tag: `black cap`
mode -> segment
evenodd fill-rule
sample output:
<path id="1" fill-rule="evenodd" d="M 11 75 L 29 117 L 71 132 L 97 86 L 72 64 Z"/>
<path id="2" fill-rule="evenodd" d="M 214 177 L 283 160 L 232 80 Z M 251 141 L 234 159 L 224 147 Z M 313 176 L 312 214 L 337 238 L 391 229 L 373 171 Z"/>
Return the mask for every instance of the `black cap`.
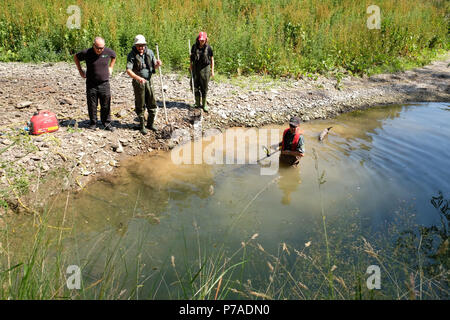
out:
<path id="1" fill-rule="evenodd" d="M 300 125 L 301 120 L 297 117 L 291 117 L 290 122 L 289 120 L 289 125 L 292 126 L 296 126 L 296 127 Z"/>

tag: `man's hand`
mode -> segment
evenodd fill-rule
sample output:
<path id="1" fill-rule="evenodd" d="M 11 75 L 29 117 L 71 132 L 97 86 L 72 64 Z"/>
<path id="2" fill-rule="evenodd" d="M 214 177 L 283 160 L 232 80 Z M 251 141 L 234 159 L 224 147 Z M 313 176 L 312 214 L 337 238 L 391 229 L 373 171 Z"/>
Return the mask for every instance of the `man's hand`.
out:
<path id="1" fill-rule="evenodd" d="M 111 58 L 111 60 L 109 66 L 109 70 L 110 76 L 112 76 L 113 70 L 116 60 L 116 58 Z"/>
<path id="2" fill-rule="evenodd" d="M 79 73 L 82 78 L 86 78 L 86 74 L 84 70 L 82 68 L 81 70 L 80 68 Z"/>
<path id="3" fill-rule="evenodd" d="M 142 84 L 146 83 L 147 81 L 147 80 L 141 77 L 134 73 L 131 69 L 127 69 L 126 71 L 129 76 L 133 79 L 137 81 Z"/>
<path id="4" fill-rule="evenodd" d="M 140 82 L 138 83 L 144 84 L 148 81 L 144 78 L 140 77 L 139 76 L 137 80 Z"/>
<path id="5" fill-rule="evenodd" d="M 289 150 L 285 150 L 280 152 L 282 153 L 280 154 L 289 155 L 303 157 L 304 155 L 303 153 L 296 151 Z"/>
<path id="6" fill-rule="evenodd" d="M 155 64 L 155 68 L 159 68 L 162 64 L 162 61 L 160 60 L 156 60 Z"/>

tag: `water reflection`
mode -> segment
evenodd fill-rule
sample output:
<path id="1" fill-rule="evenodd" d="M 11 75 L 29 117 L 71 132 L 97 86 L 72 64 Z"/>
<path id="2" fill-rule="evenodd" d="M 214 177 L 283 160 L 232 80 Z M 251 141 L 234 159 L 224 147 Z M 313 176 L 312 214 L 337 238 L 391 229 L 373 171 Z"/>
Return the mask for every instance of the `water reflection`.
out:
<path id="1" fill-rule="evenodd" d="M 210 165 L 193 165 L 177 166 L 173 164 L 167 154 L 159 154 L 147 159 L 138 157 L 128 162 L 113 175 L 104 177 L 73 197 L 70 208 L 76 221 L 78 230 L 85 232 L 102 231 L 112 226 L 118 233 L 123 235 L 126 231 L 130 219 L 135 218 L 145 219 L 152 224 L 159 223 L 162 213 L 166 211 L 172 206 L 181 206 L 186 210 L 190 202 L 185 200 L 195 197 L 202 199 L 209 197 L 214 187 L 214 174 Z"/>
<path id="2" fill-rule="evenodd" d="M 399 118 L 405 107 L 403 106 L 386 106 L 363 111 L 357 111 L 342 115 L 337 119 L 332 131 L 334 134 L 331 144 L 341 153 L 347 157 L 351 156 L 354 152 L 362 149 L 368 153 L 371 150 L 374 136 L 376 136 L 378 130 L 381 130 L 388 120 Z"/>
<path id="3" fill-rule="evenodd" d="M 450 279 L 449 275 L 450 261 L 450 249 L 449 245 L 450 225 L 450 199 L 445 199 L 444 195 L 442 191 L 438 191 L 436 195 L 432 196 L 430 203 L 438 213 L 440 222 L 429 226 L 419 225 L 415 224 L 411 227 L 407 227 L 399 228 L 400 232 L 396 232 L 394 241 L 395 245 L 392 253 L 398 261 L 402 261 L 405 281 L 408 291 L 409 299 L 444 299 L 450 298 Z"/>
<path id="4" fill-rule="evenodd" d="M 292 194 L 296 191 L 301 183 L 300 170 L 301 164 L 297 167 L 286 167 L 280 166 L 278 172 L 279 176 L 278 185 L 279 189 L 282 191 L 283 195 L 281 201 L 282 205 L 289 205 L 291 202 L 291 198 Z"/>

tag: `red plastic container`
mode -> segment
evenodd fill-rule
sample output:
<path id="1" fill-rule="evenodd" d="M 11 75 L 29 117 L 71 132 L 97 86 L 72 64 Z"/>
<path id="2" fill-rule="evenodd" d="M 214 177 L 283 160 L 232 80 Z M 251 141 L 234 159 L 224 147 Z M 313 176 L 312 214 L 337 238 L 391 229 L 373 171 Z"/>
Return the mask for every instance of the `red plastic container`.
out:
<path id="1" fill-rule="evenodd" d="M 39 135 L 44 133 L 57 131 L 59 128 L 59 123 L 54 113 L 48 110 L 43 110 L 34 114 L 30 121 L 30 133 L 34 135 Z"/>

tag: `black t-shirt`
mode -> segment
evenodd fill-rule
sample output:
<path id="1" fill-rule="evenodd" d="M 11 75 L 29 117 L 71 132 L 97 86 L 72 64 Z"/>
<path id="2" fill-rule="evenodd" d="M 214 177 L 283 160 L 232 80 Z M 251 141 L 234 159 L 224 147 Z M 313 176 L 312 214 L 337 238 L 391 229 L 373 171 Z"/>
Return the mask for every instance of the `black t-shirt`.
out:
<path id="1" fill-rule="evenodd" d="M 109 63 L 111 58 L 116 58 L 116 53 L 111 49 L 105 47 L 101 54 L 97 55 L 92 47 L 81 51 L 76 54 L 79 61 L 86 61 L 87 70 L 86 75 L 86 83 L 89 85 L 97 85 L 106 81 L 108 81 L 110 76 L 109 71 Z"/>
<path id="2" fill-rule="evenodd" d="M 190 57 L 193 64 L 193 67 L 197 69 L 202 69 L 211 63 L 211 59 L 213 56 L 213 51 L 210 45 L 206 44 L 201 48 L 196 44 L 194 44 L 191 49 L 191 55 Z"/>

